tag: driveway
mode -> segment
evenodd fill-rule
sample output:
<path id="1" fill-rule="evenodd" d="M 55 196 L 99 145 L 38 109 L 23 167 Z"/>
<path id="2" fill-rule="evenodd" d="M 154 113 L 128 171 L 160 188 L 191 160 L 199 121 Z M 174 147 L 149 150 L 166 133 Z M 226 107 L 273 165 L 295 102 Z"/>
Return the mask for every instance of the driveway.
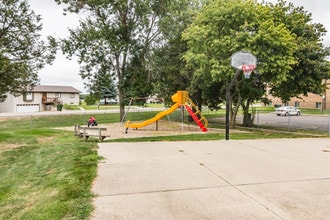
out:
<path id="1" fill-rule="evenodd" d="M 95 210 L 91 219 L 241 219 L 328 219 L 330 215 L 330 138 L 307 139 L 298 139 L 240 140 L 231 140 L 183 142 L 110 143 L 101 143 L 97 152 L 105 159 L 99 163 L 98 174 L 93 189 L 96 196 L 94 200 Z"/>

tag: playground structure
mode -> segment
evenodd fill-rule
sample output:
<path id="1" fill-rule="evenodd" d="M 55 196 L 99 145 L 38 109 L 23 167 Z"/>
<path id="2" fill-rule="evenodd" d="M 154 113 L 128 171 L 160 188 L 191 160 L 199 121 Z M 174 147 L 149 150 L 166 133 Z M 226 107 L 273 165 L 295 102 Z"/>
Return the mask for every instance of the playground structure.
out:
<path id="1" fill-rule="evenodd" d="M 174 111 L 182 106 L 186 107 L 185 108 L 192 118 L 200 128 L 203 132 L 207 132 L 207 128 L 208 122 L 207 120 L 198 109 L 198 107 L 193 103 L 191 99 L 188 98 L 188 92 L 186 91 L 176 91 L 178 92 L 171 97 L 174 104 L 169 108 L 157 114 L 152 118 L 142 122 L 138 123 L 132 123 L 128 120 L 125 124 L 127 134 L 127 132 L 129 128 L 135 129 L 143 127 L 156 122 L 165 116 L 170 114 L 174 112 Z"/>

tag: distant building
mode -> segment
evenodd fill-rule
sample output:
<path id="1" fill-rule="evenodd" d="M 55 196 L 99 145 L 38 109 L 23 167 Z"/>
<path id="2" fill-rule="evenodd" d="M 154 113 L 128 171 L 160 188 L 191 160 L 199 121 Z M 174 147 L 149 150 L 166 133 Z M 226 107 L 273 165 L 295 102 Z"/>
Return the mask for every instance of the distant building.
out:
<path id="1" fill-rule="evenodd" d="M 33 90 L 23 95 L 16 97 L 10 94 L 7 94 L 7 98 L 4 102 L 0 103 L 0 112 L 11 112 L 15 113 L 28 112 L 54 111 L 57 110 L 57 105 L 60 104 L 79 105 L 79 97 L 80 91 L 70 86 L 62 86 L 42 85 L 38 85 L 33 88 Z"/>
<path id="2" fill-rule="evenodd" d="M 311 93 L 308 93 L 306 97 L 302 95 L 298 98 L 294 97 L 293 99 L 292 97 L 290 101 L 286 103 L 282 103 L 282 99 L 274 97 L 270 94 L 270 89 L 272 88 L 267 88 L 266 95 L 265 97 L 270 101 L 269 105 L 276 107 L 283 105 L 293 106 L 299 108 L 313 109 L 330 110 L 330 82 L 329 80 L 325 80 L 324 82 L 327 86 L 327 88 L 324 94 L 320 95 Z"/>

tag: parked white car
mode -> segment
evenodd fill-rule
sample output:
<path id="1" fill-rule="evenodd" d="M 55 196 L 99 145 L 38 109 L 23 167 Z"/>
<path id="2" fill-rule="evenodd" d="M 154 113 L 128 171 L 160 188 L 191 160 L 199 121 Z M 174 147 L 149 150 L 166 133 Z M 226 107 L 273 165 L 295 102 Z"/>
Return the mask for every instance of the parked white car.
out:
<path id="1" fill-rule="evenodd" d="M 301 110 L 298 109 L 294 107 L 290 106 L 284 106 L 282 107 L 276 108 L 275 112 L 277 115 L 278 116 L 284 116 L 295 115 L 300 116 L 301 114 Z"/>

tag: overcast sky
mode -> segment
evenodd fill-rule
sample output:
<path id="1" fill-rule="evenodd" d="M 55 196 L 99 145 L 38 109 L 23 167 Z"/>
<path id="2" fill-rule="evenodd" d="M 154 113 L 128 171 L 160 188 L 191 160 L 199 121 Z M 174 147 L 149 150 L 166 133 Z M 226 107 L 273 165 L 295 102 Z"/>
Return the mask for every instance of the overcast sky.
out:
<path id="1" fill-rule="evenodd" d="M 56 4 L 54 0 L 29 0 L 32 9 L 37 14 L 42 16 L 43 29 L 42 33 L 45 37 L 50 35 L 56 38 L 64 38 L 69 36 L 68 28 L 73 28 L 77 26 L 79 18 L 75 15 L 69 15 L 64 16 L 62 8 Z M 41 84 L 46 85 L 65 85 L 74 87 L 82 92 L 86 92 L 81 78 L 79 75 L 79 66 L 76 59 L 71 60 L 67 60 L 60 50 L 56 59 L 52 65 L 47 65 L 44 69 L 40 70 L 39 75 Z M 306 11 L 312 13 L 313 21 L 315 23 L 322 23 L 329 32 L 330 30 L 330 0 L 291 0 L 290 2 L 294 3 L 295 6 L 303 6 Z M 325 46 L 330 46 L 330 33 L 328 33 L 324 40 Z M 275 0 L 267 0 L 273 3 L 278 2 Z"/>
<path id="2" fill-rule="evenodd" d="M 43 27 L 42 34 L 45 36 L 52 36 L 56 38 L 65 38 L 69 36 L 68 28 L 73 28 L 77 27 L 79 23 L 78 20 L 79 20 L 77 15 L 68 14 L 64 17 L 61 6 L 57 5 L 54 0 L 29 0 L 31 8 L 37 14 L 42 15 L 42 21 Z M 86 92 L 86 89 L 84 89 L 83 81 L 79 74 L 79 66 L 76 59 L 69 60 L 64 56 L 60 50 L 57 53 L 56 59 L 52 65 L 47 65 L 46 67 L 39 71 L 40 83 L 43 85 L 59 85 L 72 86 L 82 92 Z"/>

